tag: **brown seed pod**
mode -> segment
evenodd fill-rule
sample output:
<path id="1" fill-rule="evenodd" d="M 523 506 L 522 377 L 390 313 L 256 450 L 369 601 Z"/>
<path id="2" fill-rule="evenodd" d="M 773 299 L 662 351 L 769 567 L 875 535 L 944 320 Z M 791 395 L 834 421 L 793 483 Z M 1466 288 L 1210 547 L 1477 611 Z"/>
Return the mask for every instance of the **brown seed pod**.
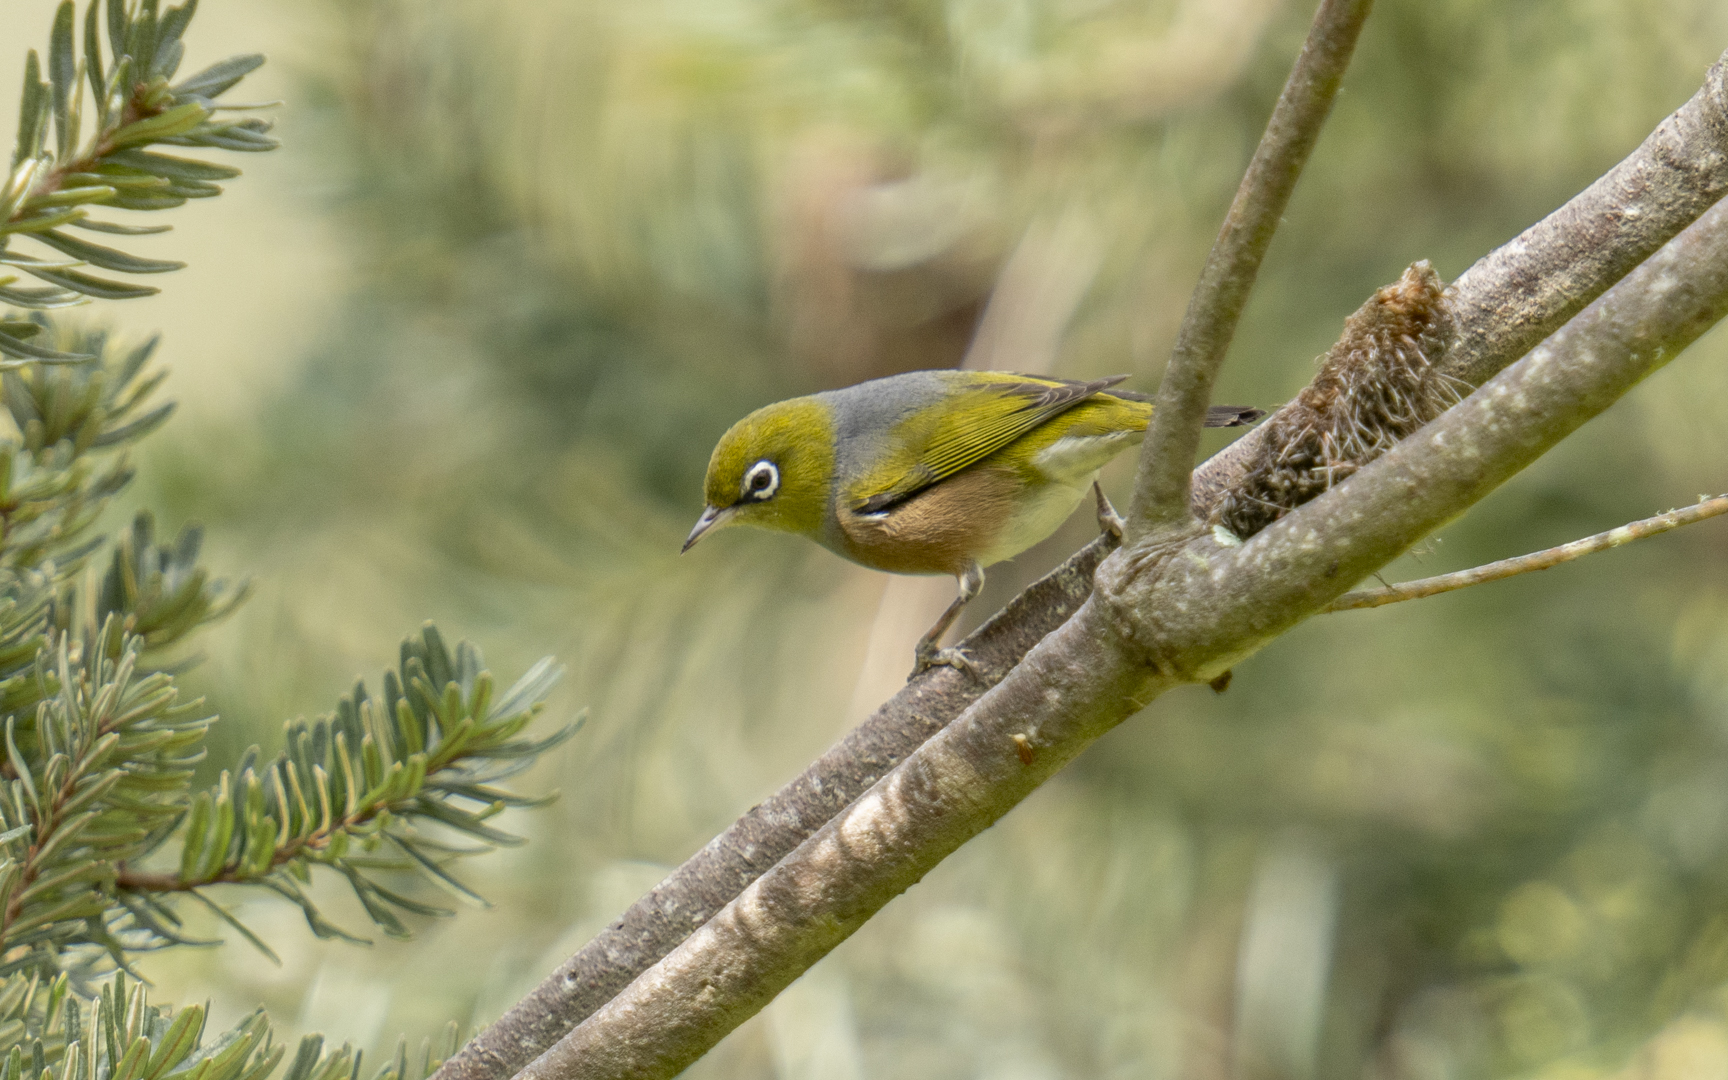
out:
<path id="1" fill-rule="evenodd" d="M 1244 539 L 1368 464 L 1461 399 L 1471 388 L 1442 374 L 1437 365 L 1452 337 L 1452 321 L 1444 303 L 1444 284 L 1425 260 L 1412 265 L 1397 282 L 1382 288 L 1347 320 L 1341 338 L 1322 359 L 1320 373 L 1297 397 L 1263 424 L 1257 453 L 1213 508 L 1211 520 Z"/>

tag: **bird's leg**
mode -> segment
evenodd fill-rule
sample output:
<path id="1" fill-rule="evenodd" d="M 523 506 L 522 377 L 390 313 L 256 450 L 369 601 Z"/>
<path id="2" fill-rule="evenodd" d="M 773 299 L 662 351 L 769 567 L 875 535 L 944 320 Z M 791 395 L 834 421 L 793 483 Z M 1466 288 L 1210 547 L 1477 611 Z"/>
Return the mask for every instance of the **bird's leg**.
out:
<path id="1" fill-rule="evenodd" d="M 1123 540 L 1125 523 L 1115 510 L 1098 482 L 1094 480 L 1092 485 L 1096 500 L 1097 518 L 1101 533 L 1107 533 L 1119 541 Z"/>
<path id="2" fill-rule="evenodd" d="M 921 639 L 915 649 L 916 662 L 910 677 L 914 677 L 935 666 L 950 666 L 975 676 L 979 673 L 971 660 L 958 648 L 940 648 L 941 639 L 955 621 L 966 604 L 978 595 L 984 583 L 983 568 L 974 561 L 958 577 L 959 592 L 956 598 Z"/>

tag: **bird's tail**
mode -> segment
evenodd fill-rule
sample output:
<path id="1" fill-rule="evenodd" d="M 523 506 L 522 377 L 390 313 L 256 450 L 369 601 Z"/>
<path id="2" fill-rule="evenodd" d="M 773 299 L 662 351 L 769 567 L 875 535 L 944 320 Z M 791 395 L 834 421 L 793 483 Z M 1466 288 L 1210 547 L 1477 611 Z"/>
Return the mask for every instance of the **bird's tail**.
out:
<path id="1" fill-rule="evenodd" d="M 1211 428 L 1224 427 L 1248 426 L 1265 415 L 1265 410 L 1250 407 L 1236 406 L 1211 406 L 1208 410 L 1204 426 Z"/>
<path id="2" fill-rule="evenodd" d="M 1210 406 L 1203 426 L 1210 428 L 1248 426 L 1266 415 L 1266 410 L 1245 406 Z M 1153 400 L 1150 394 L 1117 389 L 1112 386 L 1107 392 L 1107 396 L 1129 401 L 1148 404 Z M 1127 377 L 1119 376 L 1107 381 L 1113 383 Z M 1151 410 L 1147 410 L 1142 420 L 1149 419 Z M 1143 422 L 1139 429 L 1145 428 Z"/>

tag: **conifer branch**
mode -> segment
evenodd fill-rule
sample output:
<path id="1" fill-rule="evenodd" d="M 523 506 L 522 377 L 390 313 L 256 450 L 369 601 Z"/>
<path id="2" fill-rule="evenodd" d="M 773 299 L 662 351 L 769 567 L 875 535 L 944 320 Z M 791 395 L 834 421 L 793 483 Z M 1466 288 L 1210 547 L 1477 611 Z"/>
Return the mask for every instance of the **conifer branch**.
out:
<path id="1" fill-rule="evenodd" d="M 91 358 L 80 365 L 30 365 L 0 372 L 0 403 L 14 431 L 0 435 L 0 571 L 19 571 L 52 565 L 52 575 L 62 581 L 78 571 L 102 541 L 89 532 L 100 511 L 134 476 L 125 449 L 161 425 L 172 411 L 172 404 L 151 405 L 150 398 L 164 374 L 145 370 L 157 344 L 153 339 L 131 348 L 113 348 L 105 331 L 55 324 L 38 314 L 29 323 L 59 350 Z"/>
<path id="2" fill-rule="evenodd" d="M 407 643 L 378 700 L 359 685 L 329 718 L 289 723 L 285 751 L 261 769 L 256 747 L 208 793 L 192 794 L 191 772 L 212 717 L 199 701 L 183 702 L 157 655 L 235 609 L 248 588 L 213 579 L 198 561 L 202 533 L 192 526 L 164 544 L 145 511 L 107 549 L 93 527 L 102 509 L 134 476 L 125 449 L 163 424 L 173 407 L 149 400 L 163 374 L 146 370 L 156 342 L 119 349 L 101 332 L 34 315 L 0 319 L 0 401 L 10 422 L 0 446 L 0 1080 L 266 1080 L 286 1058 L 261 1010 L 206 1044 L 203 1008 L 159 1009 L 126 977 L 138 952 L 197 942 L 185 935 L 174 898 L 189 894 L 271 956 L 269 947 L 206 893 L 215 884 L 257 884 L 298 903 L 316 933 L 352 937 L 323 920 L 301 887 L 319 864 L 342 873 L 386 933 L 407 934 L 399 913 L 449 913 L 394 891 L 376 875 L 407 871 L 480 902 L 446 867 L 453 857 L 519 841 L 490 822 L 501 809 L 543 802 L 496 786 L 570 735 L 573 725 L 538 740 L 523 736 L 559 672 L 545 660 L 500 696 L 472 645 L 449 650 L 430 625 Z M 45 283 L 18 288 L 18 275 L 0 276 L 0 303 L 37 309 L 148 295 L 156 289 L 86 272 L 86 268 L 133 276 L 171 271 L 182 263 L 137 257 L 75 236 L 70 229 L 126 236 L 166 230 L 91 220 L 90 207 L 156 211 L 217 194 L 236 168 L 157 152 L 157 145 L 257 152 L 275 147 L 264 120 L 219 115 L 243 107 L 217 101 L 264 59 L 236 56 L 172 86 L 197 0 L 165 9 L 158 0 L 91 0 L 77 49 L 71 0 L 58 8 L 45 64 L 29 55 L 16 153 L 0 187 L 0 264 Z M 301 1042 L 284 1080 L 359 1080 L 360 1055 L 311 1035 Z M 428 1041 L 412 1061 L 403 1042 L 375 1080 L 422 1080 L 456 1049 L 454 1024 L 437 1049 Z M 179 871 L 150 868 L 178 832 Z M 48 250 L 17 251 L 19 238 Z"/>
<path id="3" fill-rule="evenodd" d="M 88 999 L 81 999 L 68 975 L 47 980 L 37 975 L 14 975 L 0 983 L 0 1080 L 265 1080 L 284 1062 L 287 1047 L 275 1043 L 266 1013 L 258 1008 L 227 1031 L 207 1040 L 205 1008 L 194 1005 L 176 1011 L 150 1003 L 145 985 L 121 974 Z M 302 1039 L 281 1080 L 359 1080 L 362 1055 L 347 1044 L 327 1049 L 323 1036 L 311 1034 Z M 422 1080 L 451 1054 L 459 1037 L 453 1022 L 436 1043 L 425 1039 L 417 1056 L 409 1056 L 405 1038 L 373 1074 L 371 1080 Z"/>
<path id="4" fill-rule="evenodd" d="M 169 674 L 139 671 L 139 639 L 122 633 L 120 616 L 111 614 L 98 632 L 83 639 L 59 632 L 37 653 L 27 673 L 4 682 L 11 699 L 3 734 L 9 776 L 0 791 L 0 826 L 10 838 L 0 865 L 0 975 L 26 970 L 58 973 L 76 949 L 93 946 L 125 970 L 128 949 L 156 947 L 143 923 L 109 897 L 116 865 L 157 848 L 180 817 L 200 742 L 212 718 L 196 702 L 180 704 Z"/>
<path id="5" fill-rule="evenodd" d="M 218 114 L 240 108 L 217 100 L 265 61 L 258 55 L 224 60 L 175 85 L 170 83 L 185 56 L 182 36 L 196 10 L 197 0 L 162 10 L 156 0 L 92 0 L 85 12 L 81 56 L 75 42 L 76 13 L 72 0 L 64 0 L 57 10 L 50 37 L 46 70 L 34 49 L 27 58 L 17 139 L 9 173 L 0 194 L 0 263 L 44 282 L 43 286 L 19 287 L 17 274 L 0 276 L 0 302 L 26 308 L 51 309 L 83 302 L 85 298 L 122 299 L 153 295 L 157 288 L 86 272 L 82 267 L 130 275 L 163 273 L 183 267 L 181 262 L 140 257 L 72 235 L 67 228 L 121 236 L 166 232 L 167 225 L 134 226 L 91 219 L 89 209 L 100 206 L 126 210 L 160 210 L 220 194 L 218 182 L 241 174 L 231 166 L 155 152 L 152 145 L 262 152 L 277 147 L 269 122 L 257 117 L 226 118 Z M 0 320 L 0 367 L 34 363 L 71 363 L 87 357 L 37 344 L 38 323 Z M 12 240 L 25 237 L 49 250 L 36 254 L 13 250 Z M 86 83 L 90 91 L 90 136 L 83 139 Z"/>
<path id="6" fill-rule="evenodd" d="M 66 974 L 48 981 L 36 975 L 14 975 L 0 984 L 0 1048 L 10 1048 L 0 1067 L 0 1080 L 263 1080 L 282 1060 L 285 1048 L 275 1045 L 261 1008 L 210 1042 L 205 1042 L 205 1009 L 193 1006 L 174 1012 L 149 1004 L 145 987 L 120 975 L 90 1001 L 81 1001 Z M 301 1068 L 297 1080 L 311 1080 L 310 1071 Z"/>
<path id="7" fill-rule="evenodd" d="M 216 787 L 192 799 L 177 871 L 151 872 L 120 865 L 114 877 L 118 891 L 152 897 L 200 891 L 215 885 L 241 884 L 267 887 L 299 905 L 318 936 L 355 938 L 324 919 L 301 886 L 309 881 L 312 866 L 325 866 L 345 876 L 371 918 L 390 936 L 410 936 L 395 910 L 444 917 L 454 912 L 401 895 L 373 877 L 375 871 L 409 872 L 426 877 L 464 901 L 481 904 L 485 901 L 445 868 L 452 859 L 522 842 L 487 822 L 506 808 L 542 805 L 548 798 L 524 796 L 496 786 L 575 733 L 581 719 L 537 740 L 520 737 L 562 672 L 549 658 L 543 659 L 495 701 L 494 682 L 475 646 L 462 641 L 452 654 L 431 624 L 403 644 L 400 668 L 385 674 L 382 697 L 371 698 L 362 682 L 331 714 L 310 724 L 298 719 L 285 725 L 286 749 L 262 769 L 254 746 L 232 772 L 224 771 Z M 471 846 L 453 847 L 438 837 L 444 831 L 462 836 Z"/>

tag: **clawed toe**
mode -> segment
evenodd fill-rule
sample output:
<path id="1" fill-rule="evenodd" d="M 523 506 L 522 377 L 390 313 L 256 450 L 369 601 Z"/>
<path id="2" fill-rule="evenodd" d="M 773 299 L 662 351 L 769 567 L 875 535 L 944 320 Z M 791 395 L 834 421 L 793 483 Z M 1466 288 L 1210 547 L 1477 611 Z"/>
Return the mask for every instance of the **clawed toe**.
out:
<path id="1" fill-rule="evenodd" d="M 1093 481 L 1093 487 L 1096 503 L 1097 516 L 1100 532 L 1111 536 L 1119 542 L 1124 538 L 1125 520 L 1117 513 L 1097 481 Z"/>
<path id="2" fill-rule="evenodd" d="M 964 651 L 957 647 L 941 648 L 929 648 L 921 647 L 917 650 L 915 667 L 908 678 L 915 678 L 932 668 L 938 666 L 949 666 L 975 678 L 979 678 L 981 674 L 976 664 Z"/>

